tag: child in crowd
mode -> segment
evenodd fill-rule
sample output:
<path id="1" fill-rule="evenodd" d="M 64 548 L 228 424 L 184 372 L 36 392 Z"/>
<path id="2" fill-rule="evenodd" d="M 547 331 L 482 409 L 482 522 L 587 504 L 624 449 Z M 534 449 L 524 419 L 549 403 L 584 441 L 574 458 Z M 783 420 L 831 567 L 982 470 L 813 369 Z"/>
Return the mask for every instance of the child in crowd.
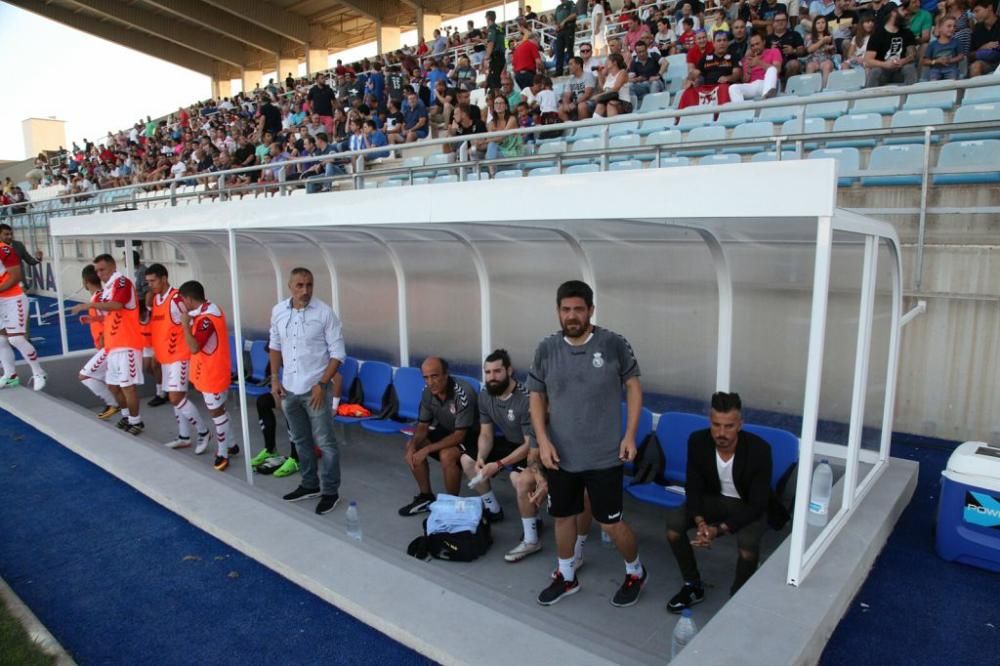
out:
<path id="1" fill-rule="evenodd" d="M 677 40 L 678 48 L 678 52 L 685 53 L 695 46 L 696 37 L 694 27 L 694 21 L 690 16 L 682 20 L 683 31 L 679 36 Z"/>
<path id="2" fill-rule="evenodd" d="M 925 80 L 932 81 L 947 79 L 957 80 L 959 76 L 959 63 L 963 57 L 957 42 L 954 38 L 956 26 L 955 18 L 949 16 L 945 16 L 938 20 L 936 32 L 938 37 L 930 42 L 923 56 L 921 63 L 924 68 Z"/>

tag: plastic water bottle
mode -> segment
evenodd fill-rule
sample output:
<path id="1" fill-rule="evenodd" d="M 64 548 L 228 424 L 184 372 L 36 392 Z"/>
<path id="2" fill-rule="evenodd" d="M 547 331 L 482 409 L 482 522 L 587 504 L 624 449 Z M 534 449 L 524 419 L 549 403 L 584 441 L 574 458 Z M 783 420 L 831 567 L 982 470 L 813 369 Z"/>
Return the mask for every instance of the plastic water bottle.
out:
<path id="1" fill-rule="evenodd" d="M 358 541 L 362 541 L 362 530 L 356 501 L 351 501 L 346 512 L 347 534 L 352 538 Z"/>
<path id="2" fill-rule="evenodd" d="M 673 631 L 671 649 L 671 660 L 673 660 L 696 635 L 698 628 L 692 617 L 692 612 L 690 608 L 685 608 Z"/>
<path id="3" fill-rule="evenodd" d="M 827 459 L 822 459 L 815 469 L 812 478 L 808 515 L 807 521 L 809 525 L 824 526 L 828 523 L 829 506 L 832 493 L 833 477 L 832 470 Z"/>
<path id="4" fill-rule="evenodd" d="M 616 548 L 615 544 L 608 533 L 601 529 L 601 543 L 603 547 L 610 549 Z"/>

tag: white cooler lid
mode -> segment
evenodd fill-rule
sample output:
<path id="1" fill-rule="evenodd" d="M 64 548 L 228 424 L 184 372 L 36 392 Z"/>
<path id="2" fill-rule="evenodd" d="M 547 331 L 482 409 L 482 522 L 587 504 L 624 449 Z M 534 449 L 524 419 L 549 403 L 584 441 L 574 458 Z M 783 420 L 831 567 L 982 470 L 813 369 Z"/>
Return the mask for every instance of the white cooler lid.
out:
<path id="1" fill-rule="evenodd" d="M 984 442 L 970 441 L 962 444 L 955 449 L 948 461 L 944 476 L 957 482 L 993 491 L 1000 492 L 1000 445 L 991 446 Z"/>

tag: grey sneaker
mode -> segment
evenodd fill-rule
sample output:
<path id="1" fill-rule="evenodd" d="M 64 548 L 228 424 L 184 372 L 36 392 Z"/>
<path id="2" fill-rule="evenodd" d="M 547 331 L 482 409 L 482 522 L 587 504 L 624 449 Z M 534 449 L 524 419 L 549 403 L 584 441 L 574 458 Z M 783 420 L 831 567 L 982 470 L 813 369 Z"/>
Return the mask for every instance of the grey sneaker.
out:
<path id="1" fill-rule="evenodd" d="M 519 561 L 532 554 L 539 552 L 542 548 L 541 543 L 530 543 L 523 541 L 505 554 L 504 559 L 511 564 Z"/>

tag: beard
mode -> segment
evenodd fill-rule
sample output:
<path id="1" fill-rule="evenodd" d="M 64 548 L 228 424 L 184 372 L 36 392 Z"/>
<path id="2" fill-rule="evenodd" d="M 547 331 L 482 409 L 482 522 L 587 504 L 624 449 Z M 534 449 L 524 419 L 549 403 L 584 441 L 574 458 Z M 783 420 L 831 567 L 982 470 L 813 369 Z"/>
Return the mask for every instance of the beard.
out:
<path id="1" fill-rule="evenodd" d="M 502 382 L 496 381 L 490 382 L 486 382 L 486 388 L 489 395 L 496 397 L 504 394 L 510 386 L 511 378 L 509 377 Z"/>
<path id="2" fill-rule="evenodd" d="M 564 337 L 573 338 L 578 338 L 586 331 L 590 321 L 569 320 L 562 322 L 562 332 Z"/>

